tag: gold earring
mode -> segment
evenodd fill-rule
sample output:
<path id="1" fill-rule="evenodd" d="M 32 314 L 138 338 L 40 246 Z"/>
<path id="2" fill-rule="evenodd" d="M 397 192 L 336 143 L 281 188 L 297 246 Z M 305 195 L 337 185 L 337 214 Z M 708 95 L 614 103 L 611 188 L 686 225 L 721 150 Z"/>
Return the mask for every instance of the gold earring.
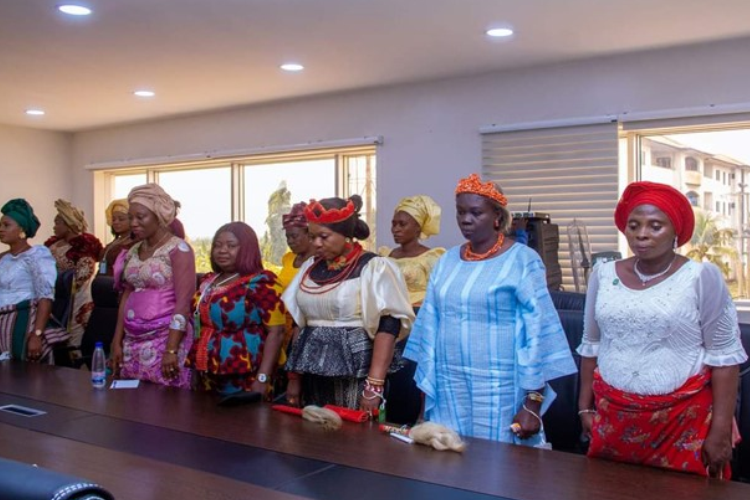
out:
<path id="1" fill-rule="evenodd" d="M 348 237 L 345 239 L 346 243 L 351 243 L 352 241 L 352 239 Z"/>
<path id="2" fill-rule="evenodd" d="M 23 231 L 21 231 L 19 235 L 20 238 L 22 239 L 26 239 L 27 237 L 26 233 Z"/>

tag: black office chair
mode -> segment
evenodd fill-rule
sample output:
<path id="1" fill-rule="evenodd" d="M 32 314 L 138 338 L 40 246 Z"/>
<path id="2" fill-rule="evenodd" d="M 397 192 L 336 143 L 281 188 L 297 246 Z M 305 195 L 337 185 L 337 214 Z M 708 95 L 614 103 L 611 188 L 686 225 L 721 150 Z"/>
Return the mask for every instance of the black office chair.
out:
<path id="1" fill-rule="evenodd" d="M 114 496 L 99 485 L 83 479 L 58 473 L 54 471 L 0 458 L 0 497 L 18 500 L 114 500 Z"/>
<path id="2" fill-rule="evenodd" d="M 114 289 L 114 279 L 110 276 L 98 275 L 92 283 L 92 295 L 94 307 L 82 337 L 81 346 L 81 363 L 86 365 L 90 369 L 91 361 L 96 342 L 102 342 L 105 353 L 108 357 L 116 326 L 119 303 L 119 294 Z"/>
<path id="3" fill-rule="evenodd" d="M 55 297 L 52 306 L 50 322 L 63 328 L 67 328 L 72 311 L 73 301 L 73 283 L 75 276 L 75 270 L 68 270 L 58 274 L 55 285 Z M 53 347 L 53 354 L 56 365 L 60 366 L 73 367 L 70 354 L 71 350 L 67 345 L 60 344 Z"/>

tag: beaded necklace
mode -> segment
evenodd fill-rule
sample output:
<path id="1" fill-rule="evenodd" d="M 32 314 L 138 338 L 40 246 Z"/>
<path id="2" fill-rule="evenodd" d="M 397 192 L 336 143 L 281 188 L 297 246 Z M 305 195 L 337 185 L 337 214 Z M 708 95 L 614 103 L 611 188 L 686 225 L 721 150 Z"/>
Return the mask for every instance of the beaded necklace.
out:
<path id="1" fill-rule="evenodd" d="M 323 259 L 318 257 L 313 263 L 305 272 L 300 282 L 300 288 L 305 292 L 316 295 L 329 292 L 333 290 L 346 280 L 355 270 L 360 259 L 363 254 L 363 249 L 359 244 L 355 244 L 353 250 L 345 256 L 346 262 L 342 262 L 338 259 L 336 259 L 338 266 L 327 266 L 332 270 L 339 270 L 337 274 L 328 279 L 314 280 L 310 276 L 312 271 Z M 311 286 L 305 283 L 308 280 L 318 286 Z"/>
<path id="2" fill-rule="evenodd" d="M 490 256 L 498 251 L 502 246 L 504 242 L 505 236 L 503 233 L 500 233 L 496 242 L 487 252 L 479 254 L 475 253 L 471 250 L 471 243 L 468 241 L 464 251 L 464 260 L 469 261 L 477 261 L 484 260 Z"/>

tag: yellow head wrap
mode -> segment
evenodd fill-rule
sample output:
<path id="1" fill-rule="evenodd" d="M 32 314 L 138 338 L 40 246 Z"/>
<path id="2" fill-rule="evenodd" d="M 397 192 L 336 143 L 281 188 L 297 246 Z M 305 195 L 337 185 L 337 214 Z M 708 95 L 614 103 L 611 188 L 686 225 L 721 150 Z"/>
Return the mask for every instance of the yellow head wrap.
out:
<path id="1" fill-rule="evenodd" d="M 441 207 L 430 197 L 425 195 L 418 195 L 416 196 L 403 198 L 395 208 L 394 213 L 402 211 L 413 217 L 420 227 L 421 230 L 420 239 L 426 239 L 432 236 L 439 234 L 440 228 Z"/>
<path id="2" fill-rule="evenodd" d="M 113 222 L 113 215 L 115 212 L 128 214 L 129 205 L 127 199 L 115 199 L 108 206 L 105 211 L 107 225 L 111 227 Z"/>
<path id="3" fill-rule="evenodd" d="M 162 226 L 167 226 L 175 219 L 177 208 L 176 203 L 159 185 L 152 183 L 147 184 L 135 187 L 131 190 L 128 196 L 128 203 L 132 205 L 135 203 L 143 205 L 149 210 L 154 213 Z"/>
<path id="4" fill-rule="evenodd" d="M 55 201 L 55 207 L 58 211 L 58 215 L 62 218 L 64 223 L 72 230 L 76 233 L 80 234 L 87 230 L 87 224 L 84 216 L 84 212 L 65 200 L 59 199 Z"/>

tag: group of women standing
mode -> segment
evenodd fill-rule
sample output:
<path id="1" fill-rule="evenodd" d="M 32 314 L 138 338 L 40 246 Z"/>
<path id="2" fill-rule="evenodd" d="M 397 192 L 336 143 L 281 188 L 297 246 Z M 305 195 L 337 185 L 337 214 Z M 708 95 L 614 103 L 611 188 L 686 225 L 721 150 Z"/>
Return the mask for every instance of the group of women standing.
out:
<path id="1" fill-rule="evenodd" d="M 9 250 L 0 255 L 0 317 L 0 352 L 10 352 L 14 357 L 52 363 L 54 359 L 53 348 L 57 347 L 58 363 L 69 364 L 80 358 L 79 349 L 83 332 L 92 311 L 91 285 L 102 245 L 97 238 L 86 232 L 87 227 L 83 212 L 64 200 L 56 200 L 55 205 L 58 212 L 54 222 L 54 236 L 47 240 L 44 246 L 32 246 L 28 242 L 38 231 L 40 223 L 29 203 L 23 199 L 13 199 L 2 207 L 3 215 L 0 230 L 0 240 L 9 246 Z M 61 308 L 63 314 L 51 315 L 58 274 L 62 276 L 70 301 Z"/>
<path id="2" fill-rule="evenodd" d="M 370 235 L 369 226 L 360 218 L 361 198 L 331 198 L 296 204 L 283 218 L 289 249 L 279 275 L 263 269 L 257 236 L 250 226 L 236 221 L 218 229 L 211 245 L 211 270 L 197 287 L 192 248 L 172 230 L 178 206 L 158 185 L 150 184 L 133 189 L 127 200 L 115 200 L 106 213 L 116 240 L 103 249 L 88 236 L 82 213 L 60 199 L 51 248 L 29 246 L 26 241 L 40 226 L 29 204 L 14 199 L 2 208 L 0 239 L 11 249 L 0 257 L 0 314 L 12 313 L 10 336 L 3 325 L 0 348 L 35 361 L 49 355 L 49 346 L 67 335 L 75 343 L 77 326 L 84 322 L 90 296 L 81 292 L 95 260 L 102 260 L 102 273 L 114 273 L 122 294 L 111 359 L 118 376 L 186 388 L 191 384 L 191 369 L 197 374 L 193 382 L 228 399 L 241 400 L 251 394 L 270 395 L 273 378 L 282 367 L 287 379 L 286 401 L 293 406 L 331 404 L 370 411 L 387 408 L 389 417 L 404 424 L 422 418 L 448 426 L 463 435 L 533 446 L 545 446 L 542 415 L 556 397 L 548 382 L 578 371 L 546 285 L 544 266 L 538 254 L 508 236 L 511 220 L 501 188 L 474 175 L 460 181 L 455 189 L 456 221 L 467 243 L 448 250 L 427 247 L 423 240 L 439 232 L 440 208 L 427 195 L 404 198 L 395 209 L 391 229 L 397 248 L 371 253 L 357 243 Z M 640 181 L 628 186 L 615 212 L 615 224 L 626 236 L 634 257 L 596 268 L 589 283 L 583 340 L 577 352 L 582 356 L 579 408 L 583 427 L 591 439 L 590 455 L 699 473 L 729 476 L 728 462 L 736 437 L 732 420 L 739 364 L 748 359 L 739 340 L 736 312 L 719 270 L 711 264 L 691 262 L 675 250 L 689 240 L 693 230 L 693 209 L 683 195 L 668 186 Z M 58 270 L 76 269 L 76 305 L 72 326 L 57 337 L 48 322 L 56 272 L 54 254 Z M 29 317 L 22 308 L 36 308 Z"/>

